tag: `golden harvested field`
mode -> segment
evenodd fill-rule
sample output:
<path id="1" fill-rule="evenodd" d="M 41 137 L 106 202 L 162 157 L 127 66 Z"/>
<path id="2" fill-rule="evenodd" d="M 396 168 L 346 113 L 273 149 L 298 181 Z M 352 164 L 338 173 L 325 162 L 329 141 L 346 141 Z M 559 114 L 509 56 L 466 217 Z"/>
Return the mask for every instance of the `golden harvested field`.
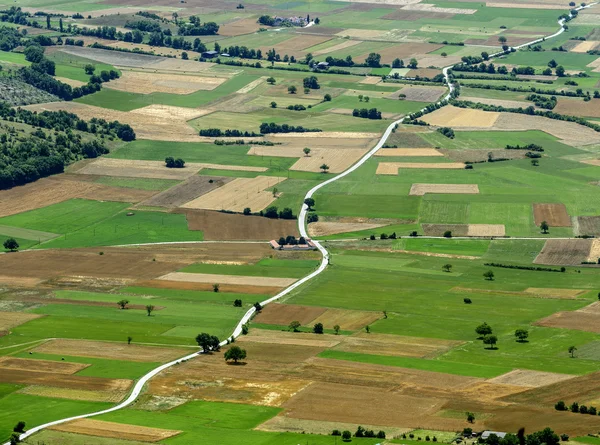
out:
<path id="1" fill-rule="evenodd" d="M 199 197 L 233 180 L 233 178 L 227 177 L 199 176 L 195 175 L 190 177 L 185 181 L 166 190 L 141 203 L 142 206 L 174 208 Z"/>
<path id="2" fill-rule="evenodd" d="M 573 122 L 561 121 L 538 116 L 510 113 L 500 113 L 493 126 L 494 130 L 539 130 L 544 131 L 564 141 L 568 144 L 577 145 L 585 145 L 589 144 L 600 143 L 600 134 L 589 128 Z"/>
<path id="3" fill-rule="evenodd" d="M 240 89 L 235 92 L 238 94 L 246 94 L 250 92 L 265 82 L 268 77 L 264 76 L 263 76 L 249 83 Z"/>
<path id="4" fill-rule="evenodd" d="M 147 442 L 158 442 L 180 434 L 181 431 L 139 426 L 89 419 L 79 419 L 66 423 L 52 426 L 51 429 L 59 431 L 82 434 L 90 436 L 106 437 L 111 438 L 129 440 L 137 440 Z"/>
<path id="5" fill-rule="evenodd" d="M 25 359 L 13 357 L 2 357 L 0 360 L 0 369 L 7 369 L 54 373 L 67 375 L 74 374 L 91 365 L 85 364 L 60 361 L 29 359 Z"/>
<path id="6" fill-rule="evenodd" d="M 145 72 L 129 71 L 124 71 L 119 79 L 116 79 L 106 84 L 106 88 L 127 92 L 141 94 L 149 94 L 158 92 L 172 94 L 190 94 L 200 90 L 213 90 L 227 80 L 226 78 L 214 77 L 201 77 L 176 74 L 165 74 Z"/>
<path id="7" fill-rule="evenodd" d="M 147 116 L 152 118 L 171 119 L 181 119 L 185 121 L 193 119 L 204 115 L 209 114 L 213 111 L 209 108 L 201 109 L 196 109 L 183 107 L 179 107 L 159 104 L 153 104 L 130 111 L 129 113 L 136 115 Z"/>
<path id="8" fill-rule="evenodd" d="M 343 351 L 378 355 L 415 357 L 428 358 L 433 358 L 463 343 L 462 342 L 446 340 L 403 336 L 360 332 L 351 336 L 343 336 L 343 340 L 333 349 Z"/>
<path id="9" fill-rule="evenodd" d="M 454 127 L 477 128 L 490 128 L 495 125 L 501 114 L 496 112 L 489 112 L 473 109 L 464 109 L 448 105 L 424 116 L 423 120 L 431 125 L 443 127 L 445 126 Z M 520 117 L 521 115 L 516 115 Z"/>
<path id="10" fill-rule="evenodd" d="M 252 329 L 249 335 L 239 337 L 236 341 L 244 343 L 263 343 L 283 345 L 291 345 L 329 348 L 337 345 L 341 342 L 343 337 L 338 335 L 330 335 L 326 334 L 320 335 L 308 333 L 275 331 L 258 329 Z"/>
<path id="11" fill-rule="evenodd" d="M 505 226 L 502 224 L 469 224 L 467 230 L 467 236 L 478 237 L 488 237 L 505 236 Z"/>
<path id="12" fill-rule="evenodd" d="M 568 115 L 584 117 L 600 117 L 600 99 L 592 99 L 586 103 L 582 100 L 565 98 L 560 98 L 557 105 L 554 110 L 555 112 Z"/>
<path id="13" fill-rule="evenodd" d="M 538 227 L 544 220 L 548 223 L 550 227 L 571 227 L 572 223 L 564 204 L 547 204 L 533 203 L 533 210 L 535 223 Z"/>
<path id="14" fill-rule="evenodd" d="M 303 147 L 298 146 L 252 146 L 249 150 L 247 154 L 254 156 L 271 156 L 284 157 L 299 158 L 305 156 L 303 152 Z M 321 149 L 317 149 L 311 148 L 311 155 L 316 155 L 321 152 Z"/>
<path id="15" fill-rule="evenodd" d="M 338 173 L 345 170 L 356 162 L 366 153 L 366 149 L 350 148 L 340 149 L 330 148 L 325 150 L 320 150 L 318 154 L 308 156 L 304 156 L 300 158 L 291 166 L 291 170 L 315 172 L 321 171 L 320 166 L 323 164 L 329 165 L 329 173 Z"/>
<path id="16" fill-rule="evenodd" d="M 343 50 L 361 43 L 361 40 L 346 40 L 338 44 L 325 49 L 319 50 L 313 52 L 313 56 L 317 56 L 338 51 Z M 365 81 L 361 81 L 361 83 L 365 83 L 366 79 L 370 79 L 372 77 L 366 77 Z"/>
<path id="17" fill-rule="evenodd" d="M 597 49 L 598 46 L 600 46 L 600 41 L 588 40 L 589 41 L 584 41 L 578 44 L 573 48 L 570 50 L 571 52 L 582 53 L 587 53 L 588 51 Z"/>
<path id="18" fill-rule="evenodd" d="M 276 198 L 272 191 L 268 191 L 267 189 L 275 186 L 286 179 L 285 178 L 268 176 L 258 176 L 254 178 L 237 178 L 219 188 L 197 198 L 182 205 L 183 208 L 190 209 L 226 210 L 242 212 L 244 208 L 249 207 L 254 212 L 262 210 L 271 204 Z"/>
<path id="19" fill-rule="evenodd" d="M 560 265 L 580 265 L 582 261 L 586 261 L 589 256 L 592 244 L 592 239 L 553 239 L 548 239 L 545 243 L 543 248 L 534 261 L 535 264 Z"/>
<path id="20" fill-rule="evenodd" d="M 176 359 L 190 353 L 190 349 L 139 345 L 114 342 L 107 342 L 83 340 L 58 339 L 49 341 L 37 347 L 32 351 L 41 353 L 71 356 L 85 357 L 131 361 L 138 362 L 164 362 Z"/>
<path id="21" fill-rule="evenodd" d="M 322 221 L 308 224 L 308 231 L 309 235 L 314 237 L 332 235 L 334 234 L 345 233 L 374 229 L 388 225 L 390 224 L 386 223 L 351 222 L 350 222 Z"/>
<path id="22" fill-rule="evenodd" d="M 517 369 L 489 380 L 487 382 L 502 384 L 506 384 L 527 387 L 540 387 L 568 380 L 574 377 L 573 375 L 527 370 Z"/>
<path id="23" fill-rule="evenodd" d="M 524 292 L 538 296 L 549 298 L 574 299 L 588 291 L 583 290 L 575 289 L 544 288 L 527 288 Z"/>
<path id="24" fill-rule="evenodd" d="M 9 330 L 15 327 L 41 317 L 41 315 L 19 312 L 0 312 L 0 332 Z"/>
<path id="25" fill-rule="evenodd" d="M 593 159 L 591 160 L 586 160 L 580 161 L 583 163 L 595 166 L 600 166 L 600 159 Z"/>
<path id="26" fill-rule="evenodd" d="M 479 103 L 485 104 L 489 105 L 500 106 L 507 108 L 526 108 L 532 105 L 532 103 L 524 101 L 520 101 L 499 99 L 483 98 L 479 97 L 461 96 L 461 100 L 469 101 Z"/>
<path id="27" fill-rule="evenodd" d="M 284 234 L 299 237 L 297 221 L 295 220 L 271 219 L 252 215 L 232 214 L 215 211 L 203 210 L 195 210 L 187 209 L 185 212 L 189 230 L 202 230 L 205 240 L 268 240 L 277 239 Z"/>
<path id="28" fill-rule="evenodd" d="M 69 85 L 74 88 L 76 87 L 80 87 L 84 85 L 86 85 L 86 83 L 81 81 L 76 80 L 62 77 L 56 77 L 56 79 L 63 83 L 65 83 Z"/>
<path id="29" fill-rule="evenodd" d="M 158 179 L 171 179 L 182 180 L 197 174 L 202 167 L 198 164 L 186 163 L 185 168 L 167 168 L 164 162 L 160 161 L 151 161 L 125 160 L 101 157 L 86 165 L 75 173 L 82 174 L 121 177 L 151 178 Z"/>
<path id="30" fill-rule="evenodd" d="M 577 310 L 577 312 L 583 312 L 587 313 L 600 314 L 600 301 L 596 301 L 582 308 Z"/>
<path id="31" fill-rule="evenodd" d="M 312 306 L 308 306 L 274 303 L 267 306 L 254 318 L 257 323 L 271 324 L 287 326 L 293 321 L 299 321 L 302 325 L 306 325 L 325 312 L 327 308 Z"/>
<path id="32" fill-rule="evenodd" d="M 226 36 L 235 36 L 253 33 L 259 30 L 260 26 L 255 18 L 245 18 L 221 25 L 219 29 L 219 35 Z"/>
<path id="33" fill-rule="evenodd" d="M 479 194 L 479 189 L 477 184 L 430 184 L 414 183 L 411 187 L 409 195 L 422 196 L 429 193 L 432 194 Z"/>
<path id="34" fill-rule="evenodd" d="M 325 42 L 331 40 L 331 36 L 325 36 L 305 34 L 304 35 L 293 37 L 275 45 L 274 46 L 275 50 L 282 54 L 296 55 L 308 53 L 305 49 Z M 271 48 L 267 46 L 267 50 Z"/>
<path id="35" fill-rule="evenodd" d="M 178 281 L 213 284 L 226 284 L 256 286 L 286 287 L 294 283 L 298 279 L 292 278 L 275 278 L 265 277 L 243 276 L 212 274 L 189 273 L 181 272 L 174 272 L 158 277 L 159 280 Z"/>
<path id="36" fill-rule="evenodd" d="M 359 82 L 360 83 L 362 84 L 375 85 L 381 82 L 381 78 L 376 76 L 368 76 Z"/>
<path id="37" fill-rule="evenodd" d="M 588 261 L 598 262 L 600 258 L 600 240 L 595 238 L 592 242 L 592 246 L 591 246 L 589 255 L 588 256 Z"/>
<path id="38" fill-rule="evenodd" d="M 47 386 L 30 385 L 18 391 L 18 393 L 44 397 L 98 402 L 105 402 L 118 403 L 127 395 L 127 391 L 96 391 L 81 389 L 58 388 Z"/>
<path id="39" fill-rule="evenodd" d="M 95 118 L 111 121 L 117 120 L 122 123 L 126 123 L 132 126 L 136 133 L 138 139 L 152 139 L 170 141 L 198 141 L 198 136 L 196 131 L 186 123 L 191 112 L 193 116 L 198 117 L 206 114 L 206 110 L 200 110 L 185 108 L 180 112 L 187 117 L 178 117 L 173 110 L 180 107 L 153 106 L 143 107 L 147 110 L 140 109 L 129 112 L 118 111 L 74 102 L 54 102 L 50 103 L 31 105 L 24 107 L 32 111 L 54 111 L 63 110 L 76 114 L 82 119 L 88 120 Z M 156 113 L 157 108 L 165 111 Z M 146 112 L 151 109 L 151 113 Z"/>
<path id="40" fill-rule="evenodd" d="M 341 330 L 359 330 L 379 319 L 383 316 L 381 312 L 360 311 L 330 308 L 311 322 L 313 324 L 322 323 L 325 329 L 333 329 L 334 326 L 339 325 Z"/>
<path id="41" fill-rule="evenodd" d="M 441 95 L 445 93 L 447 89 L 443 87 L 435 87 L 413 86 L 406 86 L 400 90 L 398 94 L 403 94 L 407 96 L 403 100 L 414 101 L 427 102 L 429 103 L 437 101 Z M 393 94 L 397 97 L 396 93 Z"/>
<path id="42" fill-rule="evenodd" d="M 381 175 L 397 175 L 400 168 L 409 169 L 465 169 L 465 163 L 412 163 L 390 162 L 380 162 L 377 167 L 376 174 Z"/>

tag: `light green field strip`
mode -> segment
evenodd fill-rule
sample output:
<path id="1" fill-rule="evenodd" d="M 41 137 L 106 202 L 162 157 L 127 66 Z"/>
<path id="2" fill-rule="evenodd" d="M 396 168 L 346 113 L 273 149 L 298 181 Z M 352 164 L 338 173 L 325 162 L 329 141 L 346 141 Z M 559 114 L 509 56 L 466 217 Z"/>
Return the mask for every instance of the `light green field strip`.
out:
<path id="1" fill-rule="evenodd" d="M 0 225 L 0 235 L 12 237 L 16 237 L 31 240 L 47 241 L 56 238 L 60 236 L 59 234 L 34 230 L 3 225 Z"/>

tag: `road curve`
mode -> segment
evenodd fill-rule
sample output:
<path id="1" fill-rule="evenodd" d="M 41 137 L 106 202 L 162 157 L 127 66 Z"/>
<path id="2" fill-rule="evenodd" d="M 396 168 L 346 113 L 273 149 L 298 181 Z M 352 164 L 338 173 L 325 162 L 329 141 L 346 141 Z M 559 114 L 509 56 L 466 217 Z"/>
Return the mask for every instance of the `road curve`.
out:
<path id="1" fill-rule="evenodd" d="M 147 382 L 162 371 L 175 365 L 194 358 L 202 353 L 201 351 L 192 353 L 173 361 L 164 364 L 152 370 L 140 378 L 127 398 L 116 406 L 100 411 L 61 419 L 34 427 L 19 436 L 23 440 L 40 431 L 49 427 L 75 420 L 92 417 L 117 411 L 130 405 L 138 398 Z M 310 198 L 320 189 L 354 172 L 372 157 L 384 144 L 396 126 L 404 121 L 405 116 L 389 125 L 377 144 L 357 162 L 345 171 L 336 175 L 312 188 L 306 193 L 305 198 Z M 261 302 L 262 307 L 282 298 L 295 289 L 314 278 L 326 269 L 329 261 L 329 252 L 317 241 L 313 241 L 318 250 L 322 253 L 323 257 L 319 267 L 309 275 L 297 281 L 276 295 Z M 256 311 L 253 306 L 245 314 L 234 329 L 231 337 L 237 338 L 242 332 L 242 326 L 250 320 Z M 303 203 L 298 219 L 298 226 L 301 236 L 308 237 L 307 231 L 306 218 L 308 207 Z M 550 36 L 532 41 L 515 47 L 515 49 L 534 44 L 556 37 L 564 32 L 564 19 L 558 21 L 561 29 Z M 449 70 L 454 66 L 449 66 L 442 69 L 449 91 L 447 95 L 437 103 L 449 99 L 454 88 L 449 78 Z M 599 4 L 595 2 L 588 5 L 573 8 L 578 11 Z M 490 56 L 490 59 L 504 54 L 504 52 L 499 52 Z M 227 341 L 222 341 L 221 346 L 227 345 Z M 9 441 L 2 445 L 10 445 Z"/>

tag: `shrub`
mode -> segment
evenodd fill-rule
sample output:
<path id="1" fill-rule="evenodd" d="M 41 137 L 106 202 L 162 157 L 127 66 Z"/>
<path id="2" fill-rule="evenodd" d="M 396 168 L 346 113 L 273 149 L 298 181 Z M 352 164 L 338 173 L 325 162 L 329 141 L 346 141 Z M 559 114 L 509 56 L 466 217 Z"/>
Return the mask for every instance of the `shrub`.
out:
<path id="1" fill-rule="evenodd" d="M 324 330 L 323 325 L 322 323 L 316 323 L 313 327 L 313 332 L 316 334 L 323 334 Z"/>
<path id="2" fill-rule="evenodd" d="M 473 301 L 469 298 L 464 298 L 463 300 L 465 304 L 471 304 L 472 302 Z"/>
<path id="3" fill-rule="evenodd" d="M 564 411 L 568 410 L 568 408 L 565 403 L 565 402 L 561 400 L 555 404 L 555 409 L 559 411 Z"/>
<path id="4" fill-rule="evenodd" d="M 251 213 L 251 209 L 249 207 L 245 207 L 247 208 L 244 208 L 243 213 L 245 215 L 250 215 Z"/>
<path id="5" fill-rule="evenodd" d="M 342 439 L 345 441 L 350 441 L 352 435 L 350 431 L 346 430 L 342 432 Z"/>
<path id="6" fill-rule="evenodd" d="M 445 231 L 443 235 L 446 238 L 451 238 L 452 236 L 452 232 L 448 230 L 449 231 Z"/>
<path id="7" fill-rule="evenodd" d="M 338 430 L 336 429 L 332 431 L 331 435 L 334 436 L 340 436 L 343 434 Z"/>

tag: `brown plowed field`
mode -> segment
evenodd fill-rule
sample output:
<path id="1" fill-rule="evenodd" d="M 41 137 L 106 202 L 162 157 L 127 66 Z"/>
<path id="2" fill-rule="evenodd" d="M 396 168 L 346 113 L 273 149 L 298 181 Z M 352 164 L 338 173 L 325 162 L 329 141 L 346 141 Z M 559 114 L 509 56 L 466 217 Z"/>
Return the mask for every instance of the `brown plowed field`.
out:
<path id="1" fill-rule="evenodd" d="M 320 348 L 329 348 L 337 345 L 343 341 L 343 336 L 324 334 L 317 334 L 302 332 L 280 331 L 257 329 L 251 329 L 250 334 L 239 337 L 237 341 L 244 343 L 264 343 L 282 345 L 287 345 L 306 346 Z"/>
<path id="2" fill-rule="evenodd" d="M 321 236 L 325 236 L 334 234 L 345 233 L 374 229 L 385 226 L 390 224 L 382 223 L 340 222 L 326 221 L 319 221 L 308 225 L 309 235 L 314 237 Z"/>
<path id="3" fill-rule="evenodd" d="M 548 223 L 550 227 L 571 227 L 571 219 L 567 212 L 566 208 L 564 204 L 533 204 L 533 208 L 535 224 L 538 226 L 544 221 Z"/>
<path id="4" fill-rule="evenodd" d="M 4 370 L 8 369 L 13 370 L 19 370 L 41 372 L 70 375 L 75 373 L 91 365 L 87 364 L 59 361 L 31 359 L 26 359 L 11 357 L 2 357 L 0 360 L 0 370 Z"/>
<path id="5" fill-rule="evenodd" d="M 468 224 L 421 224 L 425 235 L 430 236 L 443 236 L 446 231 L 451 231 L 453 236 L 467 236 L 468 230 Z"/>
<path id="6" fill-rule="evenodd" d="M 46 372 L 27 371 L 27 370 L 2 369 L 0 373 L 0 382 L 30 385 L 37 385 L 91 390 L 102 391 L 125 391 L 132 385 L 133 381 L 125 379 L 112 379 L 96 377 L 90 377 L 74 375 L 68 375 Z"/>
<path id="7" fill-rule="evenodd" d="M 205 240 L 263 240 L 280 239 L 278 237 L 292 235 L 298 237 L 299 234 L 296 220 L 291 220 L 271 219 L 258 216 L 254 216 L 238 214 L 232 214 L 215 211 L 185 209 L 189 230 L 202 230 Z M 271 248 L 265 244 L 265 247 Z"/>
<path id="8" fill-rule="evenodd" d="M 592 239 L 579 239 L 557 240 L 548 239 L 545 243 L 543 248 L 534 261 L 534 264 L 561 265 L 580 265 L 583 261 L 587 261 L 591 249 L 592 243 Z"/>
<path id="9" fill-rule="evenodd" d="M 558 312 L 534 323 L 539 326 L 578 330 L 587 332 L 600 333 L 600 314 L 576 311 L 569 311 L 565 312 Z"/>
<path id="10" fill-rule="evenodd" d="M 506 384 L 527 387 L 541 387 L 571 379 L 576 376 L 571 375 L 538 371 L 517 369 L 489 380 L 487 381 L 490 382 L 500 384 Z"/>
<path id="11" fill-rule="evenodd" d="M 558 104 L 553 111 L 562 114 L 584 117 L 600 117 L 600 99 L 592 99 L 587 102 L 580 100 L 562 98 L 558 100 Z"/>
<path id="12" fill-rule="evenodd" d="M 423 117 L 423 120 L 432 125 L 443 127 L 482 128 L 489 128 L 495 125 L 501 114 L 496 112 L 489 112 L 473 109 L 460 108 L 449 105 L 437 110 Z"/>
<path id="13" fill-rule="evenodd" d="M 25 323 L 34 319 L 40 318 L 42 315 L 28 313 L 18 312 L 0 312 L 0 332 L 7 331 L 10 329 Z"/>
<path id="14" fill-rule="evenodd" d="M 444 155 L 436 149 L 428 148 L 382 148 L 375 153 L 375 156 L 394 157 L 404 157 L 408 156 L 427 157 L 443 157 Z"/>
<path id="15" fill-rule="evenodd" d="M 80 389 L 59 388 L 47 386 L 30 385 L 18 391 L 18 393 L 44 397 L 64 399 L 89 401 L 98 402 L 105 402 L 118 403 L 127 395 L 127 391 L 96 391 Z"/>
<path id="16" fill-rule="evenodd" d="M 315 172 L 321 172 L 320 166 L 326 163 L 329 167 L 329 173 L 338 173 L 345 170 L 356 162 L 366 153 L 366 149 L 352 148 L 344 148 L 340 149 L 330 148 L 325 150 L 321 150 L 317 153 L 302 157 L 290 167 L 291 170 Z"/>
<path id="17" fill-rule="evenodd" d="M 377 51 L 381 56 L 382 63 L 391 63 L 395 58 L 405 59 L 409 59 L 416 56 L 425 54 L 436 50 L 442 47 L 442 45 L 426 43 L 402 43 L 400 44 L 385 48 Z M 365 60 L 369 53 L 365 53 L 353 58 L 361 61 Z"/>
<path id="18" fill-rule="evenodd" d="M 299 321 L 303 325 L 308 324 L 324 313 L 325 313 L 327 309 L 321 307 L 274 303 L 267 306 L 253 319 L 258 323 L 273 324 L 287 326 L 293 321 Z"/>
<path id="19" fill-rule="evenodd" d="M 324 313 L 315 319 L 314 319 L 312 323 L 322 323 L 325 329 L 333 329 L 334 326 L 339 325 L 342 330 L 359 330 L 379 319 L 383 316 L 381 312 L 360 311 L 341 309 L 327 309 Z"/>
<path id="20" fill-rule="evenodd" d="M 580 216 L 576 218 L 575 231 L 577 235 L 589 235 L 600 236 L 600 216 Z"/>
<path id="21" fill-rule="evenodd" d="M 140 362 L 164 362 L 176 359 L 190 353 L 192 349 L 149 346 L 128 344 L 115 342 L 108 342 L 81 340 L 59 339 L 49 341 L 34 349 L 34 352 L 49 354 L 121 360 Z"/>
<path id="22" fill-rule="evenodd" d="M 452 161 L 461 162 L 475 162 L 488 161 L 490 152 L 494 159 L 502 158 L 503 159 L 521 159 L 525 158 L 525 153 L 520 150 L 492 149 L 441 149 L 440 152 Z"/>
<path id="23" fill-rule="evenodd" d="M 204 291 L 213 291 L 213 284 L 205 283 L 181 282 L 158 280 L 151 280 L 149 281 L 143 281 L 135 283 L 139 286 L 158 288 Z M 220 292 L 242 293 L 264 295 L 274 295 L 280 291 L 281 287 L 255 286 L 244 286 L 238 285 L 224 284 L 219 287 Z"/>
<path id="24" fill-rule="evenodd" d="M 157 442 L 178 435 L 181 431 L 139 426 L 89 419 L 79 419 L 74 421 L 63 424 L 56 425 L 50 428 L 59 431 L 95 436 L 104 437 L 127 440 L 135 440 L 147 442 Z"/>
<path id="25" fill-rule="evenodd" d="M 255 18 L 245 18 L 221 25 L 219 29 L 219 35 L 226 36 L 236 36 L 253 33 L 259 30 L 261 26 Z"/>
<path id="26" fill-rule="evenodd" d="M 233 180 L 233 178 L 229 177 L 193 176 L 182 183 L 168 189 L 141 203 L 141 205 L 148 206 L 154 206 L 172 208 L 178 207 L 183 204 L 211 191 Z"/>
<path id="27" fill-rule="evenodd" d="M 600 372 L 595 372 L 581 376 L 577 376 L 573 378 L 537 388 L 532 389 L 519 394 L 507 397 L 505 401 L 516 403 L 521 403 L 534 404 L 540 406 L 546 406 L 553 405 L 559 400 L 578 400 L 582 403 L 593 398 L 596 398 L 600 392 Z"/>

